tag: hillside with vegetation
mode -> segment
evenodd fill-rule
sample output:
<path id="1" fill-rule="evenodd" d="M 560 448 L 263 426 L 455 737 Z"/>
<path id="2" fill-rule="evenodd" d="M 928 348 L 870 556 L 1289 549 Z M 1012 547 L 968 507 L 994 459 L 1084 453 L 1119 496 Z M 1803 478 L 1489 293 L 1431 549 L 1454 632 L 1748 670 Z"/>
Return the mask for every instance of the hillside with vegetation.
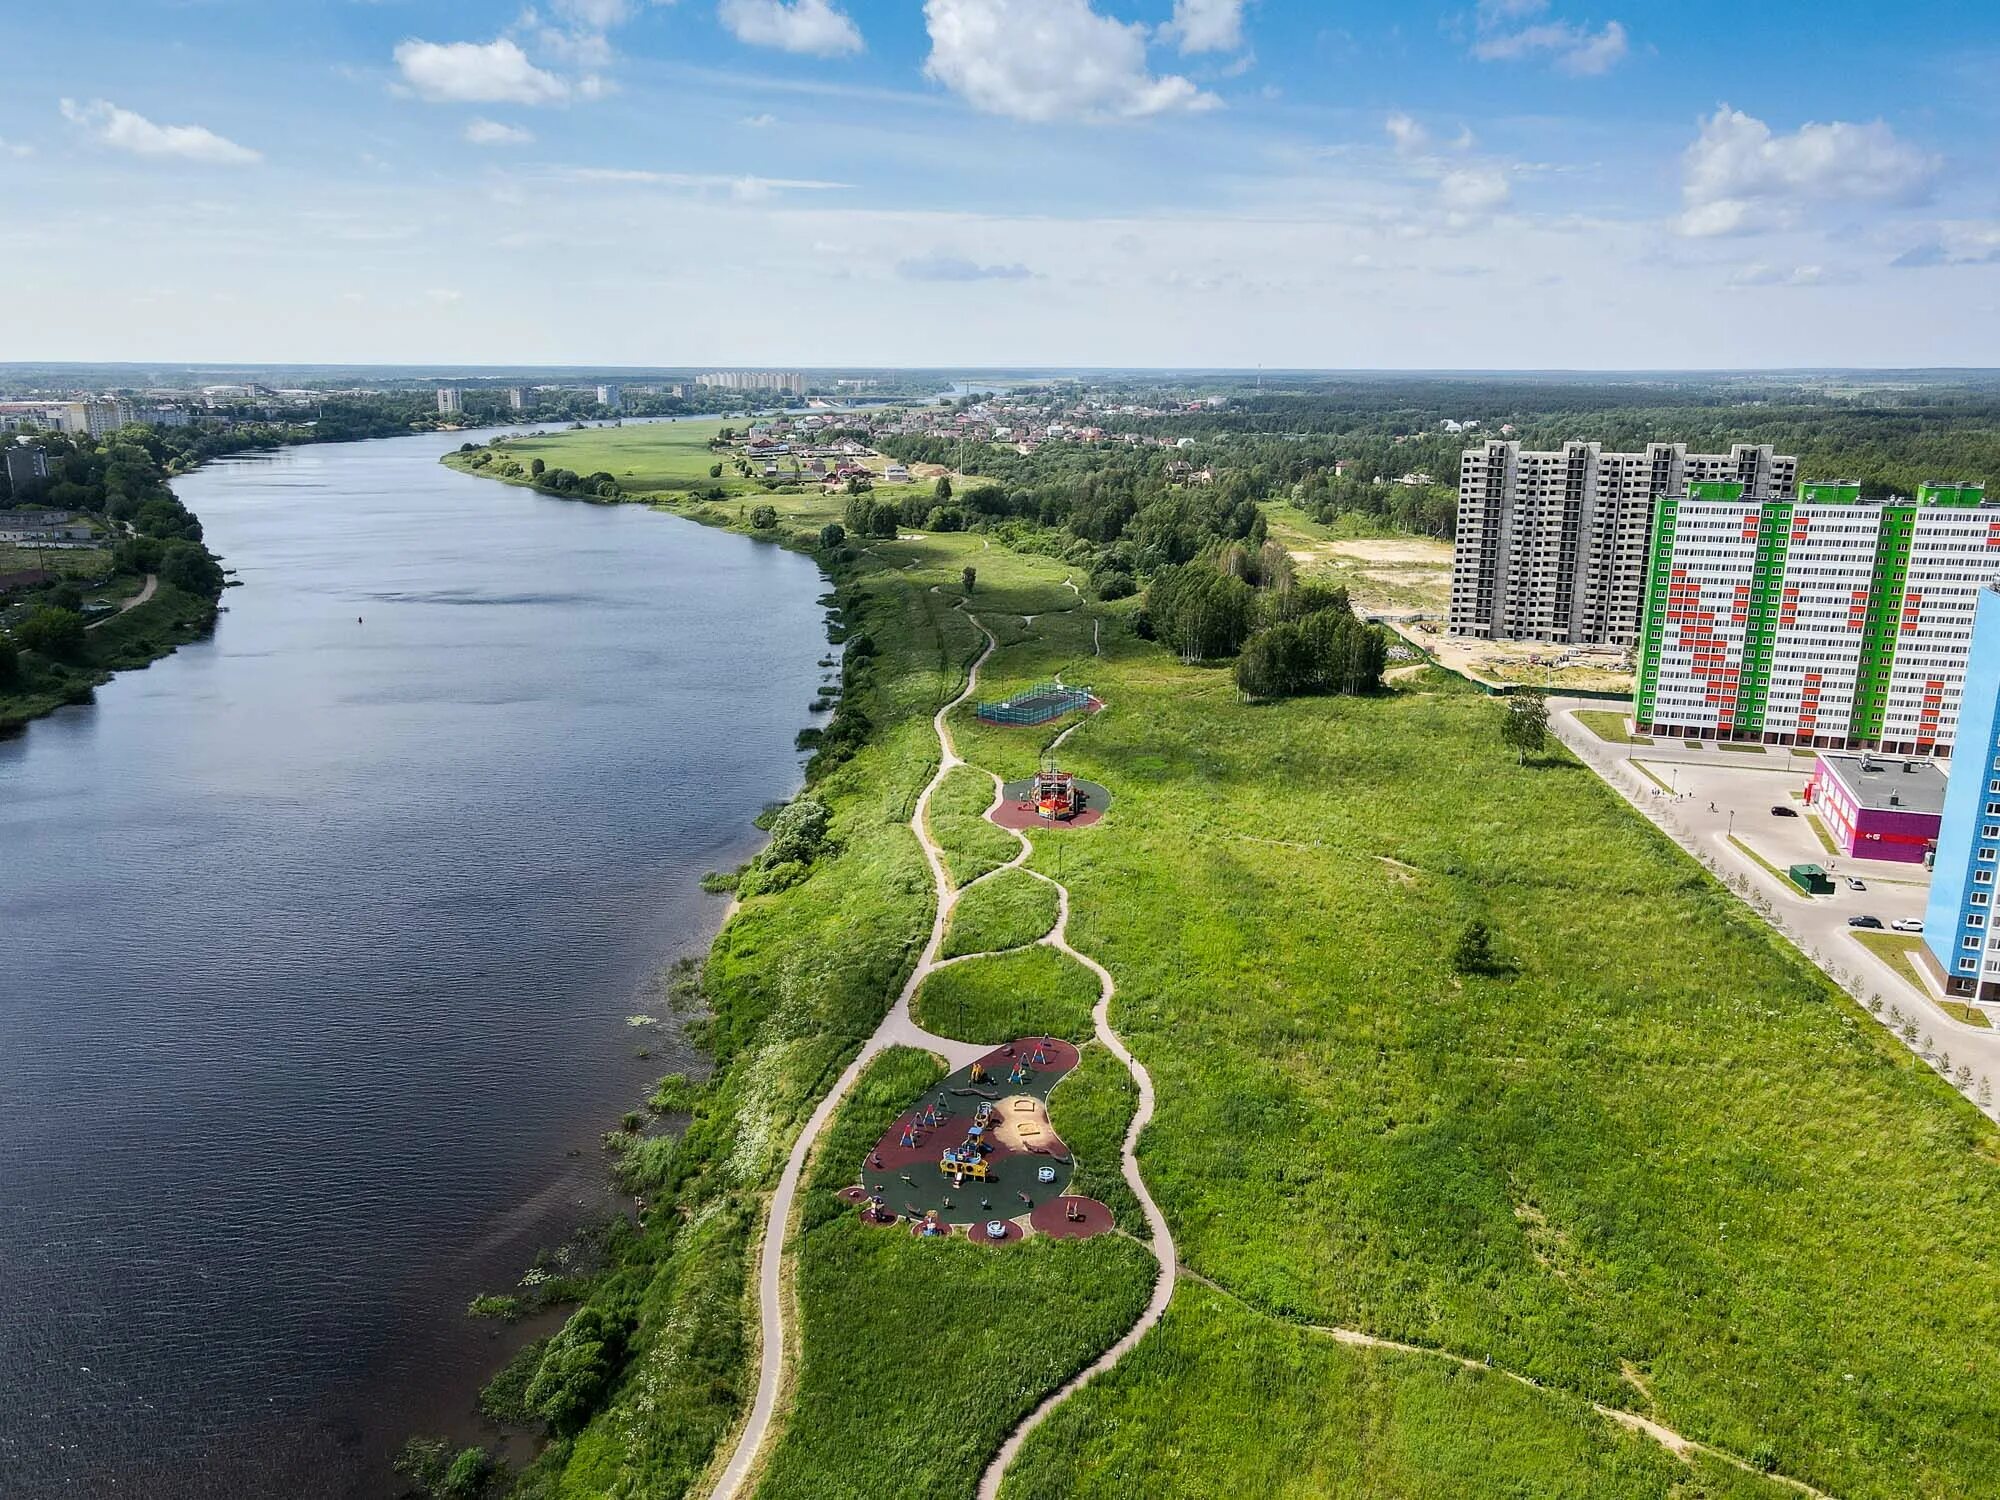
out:
<path id="1" fill-rule="evenodd" d="M 960 484 L 967 529 L 851 532 L 850 495 L 772 490 L 727 470 L 709 496 L 704 435 L 628 429 L 496 444 L 507 462 L 612 475 L 621 497 L 813 553 L 834 579 L 845 655 L 837 717 L 818 745 L 778 881 L 757 861 L 735 881 L 744 900 L 683 993 L 713 1073 L 662 1089 L 658 1129 L 619 1134 L 619 1170 L 647 1207 L 560 1333 L 529 1347 L 489 1399 L 546 1440 L 540 1459 L 502 1484 L 521 1497 L 699 1494 L 741 1419 L 755 1377 L 745 1299 L 766 1195 L 802 1121 L 896 996 L 934 912 L 909 815 L 940 751 L 931 723 L 991 630 L 982 697 L 1052 678 L 1089 685 L 1107 706 L 1062 743 L 1062 763 L 1117 798 L 1095 828 L 1036 836 L 1031 864 L 1072 891 L 1069 940 L 1115 975 L 1113 1018 L 1159 1091 L 1138 1160 L 1180 1243 L 1182 1278 L 1164 1322 L 1029 1438 L 1002 1496 L 1263 1493 L 1370 1496 L 1956 1496 L 1983 1492 L 1999 1467 L 2000 1140 L 1990 1122 L 1566 752 L 1509 745 L 1500 706 L 1436 673 L 1388 686 L 1350 678 L 1363 637 L 1342 600 L 1265 563 L 1256 501 L 1140 490 L 1111 541 L 1075 532 L 1090 483 L 1044 514 L 984 512 Z M 801 1336 L 757 1494 L 862 1497 L 909 1475 L 915 1493 L 969 1497 L 1017 1417 L 1111 1342 L 1151 1266 L 1118 1236 L 1073 1247 L 933 1245 L 859 1225 L 830 1192 L 933 1065 L 886 1054 L 845 1103 L 814 1167 L 790 1249 Z M 1052 1121 L 1128 1230 L 1138 1223 L 1111 1166 L 1133 1094 L 1087 1060 L 1051 1097 Z M 950 727 L 970 767 L 1017 779 L 1036 767 L 1055 732 L 985 725 L 961 708 Z M 930 1024 L 1007 1011 L 1019 982 L 972 971 Z M 1017 1359 L 992 1326 L 1025 1309 L 1062 1336 Z M 933 833 L 979 860 L 974 787 Z M 1068 985 L 1051 975 L 1033 997 L 1066 1029 L 1082 1026 Z M 1132 592 L 1078 564 L 1129 540 Z"/>

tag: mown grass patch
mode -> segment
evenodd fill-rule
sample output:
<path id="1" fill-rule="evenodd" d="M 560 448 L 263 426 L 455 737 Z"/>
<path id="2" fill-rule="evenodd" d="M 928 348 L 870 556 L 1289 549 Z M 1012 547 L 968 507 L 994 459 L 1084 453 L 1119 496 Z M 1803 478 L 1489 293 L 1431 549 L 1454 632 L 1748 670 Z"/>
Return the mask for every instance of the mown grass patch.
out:
<path id="1" fill-rule="evenodd" d="M 997 874 L 966 891 L 953 910 L 941 955 L 947 958 L 1012 949 L 1034 943 L 1054 928 L 1059 915 L 1059 896 L 1054 886 L 1023 871 L 1008 871 Z"/>
<path id="2" fill-rule="evenodd" d="M 1112 1209 L 1116 1223 L 1135 1234 L 1144 1233 L 1139 1204 L 1122 1175 L 1121 1148 L 1137 1104 L 1137 1087 L 1126 1067 L 1100 1043 L 1083 1046 L 1078 1067 L 1059 1082 L 1048 1100 L 1053 1128 L 1072 1153 L 1076 1166 L 1069 1192 L 1103 1201 Z"/>
<path id="3" fill-rule="evenodd" d="M 1921 936 L 1864 929 L 1850 929 L 1849 935 L 1862 946 L 1879 958 L 1920 995 L 1954 1019 L 1975 1027 L 1990 1028 L 1991 1023 L 1982 1010 L 1959 1001 L 1934 998 L 1919 972 L 1916 955 L 1923 944 Z"/>
<path id="4" fill-rule="evenodd" d="M 955 1038 L 998 1043 L 1021 1036 L 1046 1035 L 1080 1042 L 1092 1033 L 1091 1010 L 1100 994 L 1097 980 L 1087 969 L 1053 948 L 1039 946 L 991 957 L 974 957 L 937 970 L 925 980 L 912 1001 L 912 1015 L 924 1029 Z"/>
<path id="5" fill-rule="evenodd" d="M 1631 732 L 1629 716 L 1620 711 L 1600 710 L 1576 710 L 1572 716 L 1600 740 L 1615 744 L 1649 746 L 1654 743 L 1652 738 Z"/>
<path id="6" fill-rule="evenodd" d="M 963 886 L 1013 859 L 1022 846 L 1014 835 L 987 821 L 984 815 L 994 800 L 992 777 L 969 765 L 954 767 L 932 795 L 928 820 L 932 835 L 944 854 L 946 866 L 956 886 Z"/>

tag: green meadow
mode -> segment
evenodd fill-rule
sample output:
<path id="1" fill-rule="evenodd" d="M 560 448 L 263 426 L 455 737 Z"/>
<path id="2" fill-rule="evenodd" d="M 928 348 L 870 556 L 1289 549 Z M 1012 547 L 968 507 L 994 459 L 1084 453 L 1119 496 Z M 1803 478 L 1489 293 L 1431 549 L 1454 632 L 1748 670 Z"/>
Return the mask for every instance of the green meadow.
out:
<path id="1" fill-rule="evenodd" d="M 1023 871 L 1009 871 L 994 876 L 964 892 L 952 914 L 941 956 L 947 958 L 1006 950 L 1036 942 L 1055 926 L 1059 912 L 1059 895 L 1052 885 Z"/>
<path id="2" fill-rule="evenodd" d="M 1499 706 L 1430 673 L 1377 698 L 1241 703 L 1225 670 L 1184 666 L 1131 631 L 1133 606 L 1080 603 L 1061 564 L 962 534 L 882 542 L 835 565 L 880 655 L 865 695 L 871 739 L 815 791 L 833 808 L 835 854 L 794 890 L 752 900 L 721 937 L 708 971 L 719 1071 L 662 1187 L 686 1204 L 745 1205 L 769 1185 L 796 1124 L 894 997 L 931 920 L 929 879 L 903 820 L 937 756 L 928 716 L 955 688 L 980 639 L 954 609 L 964 565 L 980 571 L 972 607 L 1004 643 L 982 676 L 982 698 L 1055 674 L 1096 688 L 1107 707 L 1063 743 L 1061 761 L 1116 797 L 1097 827 L 1036 834 L 1032 865 L 1071 888 L 1070 940 L 1116 975 L 1113 1021 L 1154 1076 L 1159 1106 L 1139 1154 L 1189 1270 L 1166 1320 L 1118 1369 L 1071 1399 L 1027 1444 L 1006 1495 L 1750 1496 L 1786 1491 L 1708 1460 L 1689 1465 L 1590 1410 L 1589 1401 L 1645 1415 L 1752 1464 L 1849 1498 L 1991 1494 L 2000 1450 L 2000 1136 L 1719 885 L 1559 748 L 1521 764 L 1499 740 Z M 1013 1414 L 1115 1336 L 1143 1298 L 1150 1261 L 1123 1239 L 976 1258 L 980 1246 L 917 1246 L 835 1217 L 809 1222 L 799 1238 L 800 1377 L 761 1494 L 968 1493 Z M 1014 972 L 1015 956 L 952 965 L 917 996 L 926 1024 L 982 1038 L 1036 1006 L 1035 1025 L 1083 1035 L 1093 995 L 1065 971 Z M 1130 1094 L 1096 1047 L 1051 1101 L 1056 1124 L 1128 1228 L 1137 1224 L 1113 1177 Z M 1048 1295 L 1087 1275 L 1114 1316 L 1077 1315 L 1074 1339 L 1025 1363 L 972 1312 Z M 920 1315 L 945 1319 L 946 1348 L 1011 1364 L 970 1377 L 977 1413 L 904 1378 Z M 975 842 L 991 781 L 956 772 L 932 812 L 960 882 L 1013 852 Z M 614 1430 L 629 1453 L 686 1443 L 680 1399 L 646 1404 L 628 1373 L 583 1437 Z M 1060 730 L 985 727 L 965 708 L 953 722 L 960 753 L 983 770 L 1024 776 Z M 1501 962 L 1490 975 L 1457 975 L 1448 961 L 1455 935 L 1476 918 L 1492 930 Z M 1478 1363 L 1340 1345 L 1313 1326 L 1358 1330 Z M 741 1355 L 700 1385 L 709 1406 L 743 1400 Z M 773 500 L 798 530 L 823 517 L 816 497 Z M 617 452 L 595 446 L 561 462 L 620 473 Z"/>

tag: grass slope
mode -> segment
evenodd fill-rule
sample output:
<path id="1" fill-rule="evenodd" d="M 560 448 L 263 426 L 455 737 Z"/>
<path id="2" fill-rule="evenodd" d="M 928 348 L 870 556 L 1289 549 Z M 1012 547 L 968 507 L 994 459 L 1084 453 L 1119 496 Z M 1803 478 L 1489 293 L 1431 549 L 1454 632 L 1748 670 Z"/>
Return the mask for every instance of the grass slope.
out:
<path id="1" fill-rule="evenodd" d="M 1022 871 L 1010 871 L 997 875 L 966 892 L 954 909 L 941 955 L 948 958 L 977 953 L 997 952 L 1036 942 L 1053 928 L 1059 916 L 1059 896 L 1053 886 Z"/>
<path id="2" fill-rule="evenodd" d="M 954 884 L 961 887 L 1006 863 L 1019 852 L 1020 846 L 1014 835 L 985 820 L 984 813 L 992 805 L 994 790 L 990 777 L 970 766 L 955 766 L 933 794 L 928 815 L 932 834 L 942 851 Z"/>
<path id="3" fill-rule="evenodd" d="M 1092 1034 L 1091 1010 L 1100 994 L 1096 977 L 1068 956 L 1044 945 L 993 956 L 970 958 L 935 971 L 920 986 L 912 1002 L 912 1017 L 928 1030 L 956 1038 L 997 1043 L 1024 1035 L 1049 1035 L 1080 1042 Z"/>

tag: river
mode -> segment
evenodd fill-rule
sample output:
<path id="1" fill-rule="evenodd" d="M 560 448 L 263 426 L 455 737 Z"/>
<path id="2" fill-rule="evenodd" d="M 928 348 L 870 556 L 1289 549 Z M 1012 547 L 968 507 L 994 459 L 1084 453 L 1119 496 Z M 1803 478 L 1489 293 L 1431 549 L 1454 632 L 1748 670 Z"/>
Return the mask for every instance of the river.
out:
<path id="1" fill-rule="evenodd" d="M 0 1495 L 380 1497 L 389 1454 L 414 1429 L 476 1436 L 472 1396 L 521 1335 L 463 1316 L 471 1294 L 511 1288 L 537 1249 L 611 1208 L 599 1134 L 686 1058 L 653 995 L 663 965 L 704 948 L 723 909 L 697 882 L 756 847 L 751 817 L 801 784 L 794 744 L 826 656 L 820 574 L 805 558 L 647 510 L 562 502 L 452 472 L 435 462 L 458 438 L 440 433 L 220 462 L 176 484 L 240 583 L 213 635 L 0 743 Z"/>

